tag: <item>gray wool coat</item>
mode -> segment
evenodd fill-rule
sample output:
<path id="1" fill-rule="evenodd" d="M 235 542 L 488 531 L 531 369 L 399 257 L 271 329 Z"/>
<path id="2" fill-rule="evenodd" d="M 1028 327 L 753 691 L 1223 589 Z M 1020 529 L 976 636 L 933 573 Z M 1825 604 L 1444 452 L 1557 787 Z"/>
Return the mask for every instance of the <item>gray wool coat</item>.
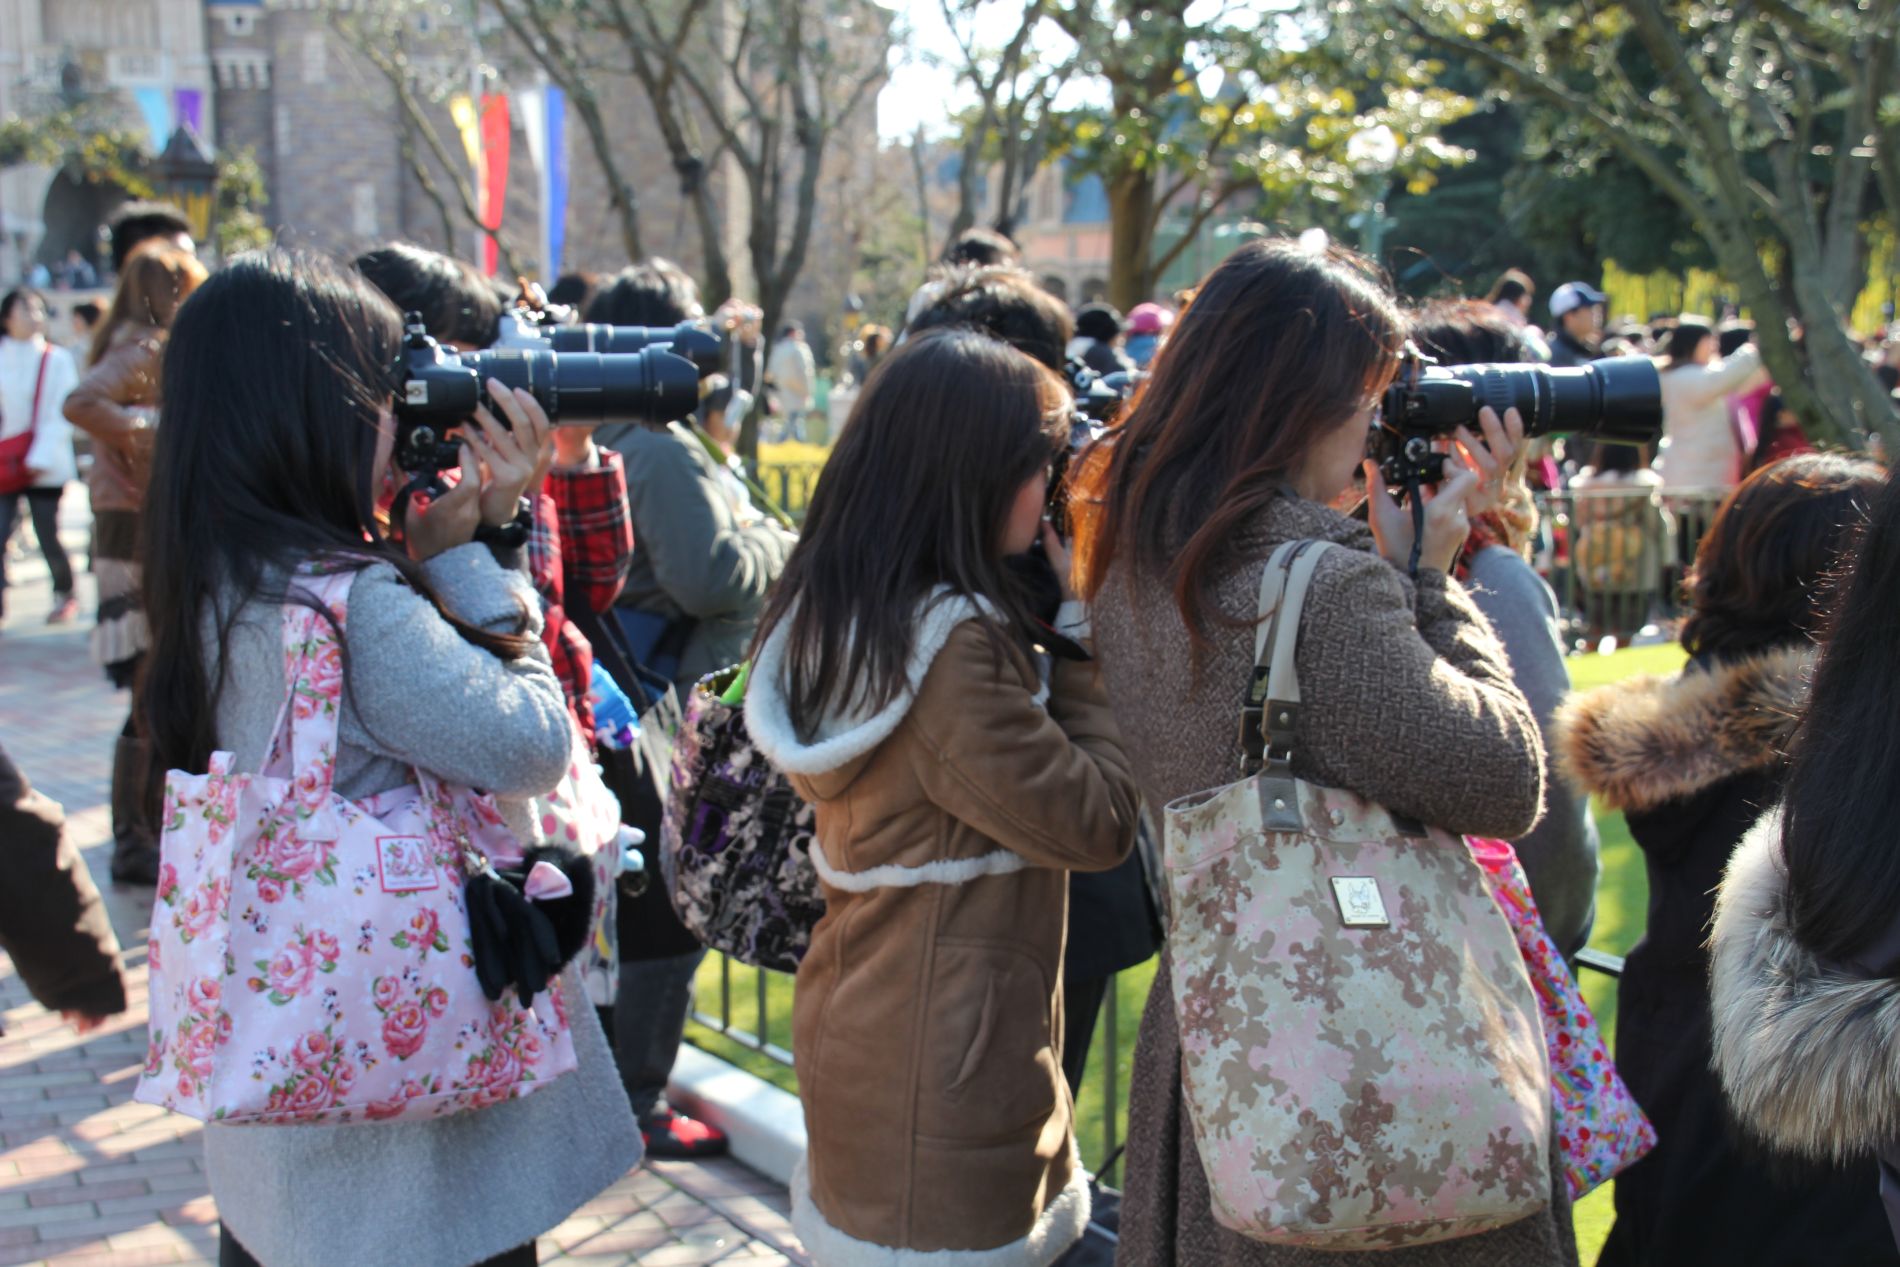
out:
<path id="1" fill-rule="evenodd" d="M 1215 579 L 1219 609 L 1238 623 L 1214 625 L 1198 662 L 1168 581 L 1117 561 L 1091 606 L 1094 649 L 1123 740 L 1147 804 L 1158 808 L 1183 795 L 1231 783 L 1240 772 L 1239 708 L 1251 675 L 1260 568 L 1278 543 L 1307 537 L 1339 543 L 1318 565 L 1301 622 L 1296 661 L 1304 702 L 1296 735 L 1294 771 L 1302 779 L 1355 792 L 1396 812 L 1460 833 L 1509 839 L 1523 837 L 1536 823 L 1543 796 L 1543 749 L 1536 721 L 1489 626 L 1459 585 L 1444 574 L 1425 569 L 1416 585 L 1377 554 L 1366 525 L 1287 492 L 1234 536 L 1234 563 Z M 1170 982 L 1172 965 L 1165 952 L 1141 1025 L 1132 1080 L 1118 1263 L 1136 1267 L 1572 1267 L 1578 1262 L 1570 1206 L 1561 1178 L 1545 1211 L 1498 1230 L 1427 1247 L 1367 1254 L 1321 1252 L 1255 1242 L 1219 1226 L 1182 1098 L 1180 1045 Z"/>
<path id="2" fill-rule="evenodd" d="M 719 470 L 704 446 L 684 425 L 676 422 L 663 428 L 629 423 L 601 429 L 596 439 L 623 455 L 635 544 L 628 577 L 617 602 L 620 607 L 657 614 L 667 620 L 695 621 L 673 679 L 683 691 L 702 677 L 744 659 L 768 591 L 782 571 L 796 538 L 772 520 L 743 518 L 726 491 Z"/>
<path id="3" fill-rule="evenodd" d="M 642 1143 L 593 1008 L 569 1008 L 578 1069 L 525 1097 L 481 1110 L 425 1121 L 319 1126 L 208 1126 L 204 1132 L 207 1172 L 222 1221 L 264 1267 L 334 1267 L 338 1264 L 402 1263 L 407 1267 L 466 1267 L 535 1239 L 639 1163 Z M 346 690 L 340 723 L 336 790 L 355 800 L 413 782 L 412 764 L 507 799 L 533 796 L 554 787 L 571 757 L 571 726 L 560 686 L 538 637 L 527 656 L 505 661 L 467 642 L 387 564 L 366 568 L 352 583 L 346 616 Z M 227 646 L 207 635 L 211 675 L 225 675 L 217 713 L 218 747 L 234 752 L 240 772 L 258 771 L 284 694 L 280 605 L 227 593 L 221 602 L 240 604 Z M 515 551 L 506 567 L 483 545 L 467 545 L 444 552 L 423 566 L 426 577 L 450 611 L 490 631 L 540 633 L 539 609 Z M 585 997 L 569 976 L 569 998 Z"/>

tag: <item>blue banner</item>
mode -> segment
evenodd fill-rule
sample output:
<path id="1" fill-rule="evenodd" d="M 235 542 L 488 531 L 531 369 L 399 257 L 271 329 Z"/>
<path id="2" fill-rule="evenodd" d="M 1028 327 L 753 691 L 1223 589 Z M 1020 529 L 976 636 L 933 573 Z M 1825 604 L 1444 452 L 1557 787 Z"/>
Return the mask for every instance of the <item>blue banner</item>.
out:
<path id="1" fill-rule="evenodd" d="M 152 151 L 157 154 L 162 152 L 169 139 L 174 127 L 173 99 L 166 89 L 158 87 L 140 87 L 134 89 L 133 94 L 150 135 Z"/>
<path id="2" fill-rule="evenodd" d="M 562 272 L 569 176 L 565 137 L 565 99 L 563 91 L 558 86 L 548 85 L 546 89 L 546 129 L 545 195 L 547 211 L 547 253 L 545 271 L 550 282 Z"/>

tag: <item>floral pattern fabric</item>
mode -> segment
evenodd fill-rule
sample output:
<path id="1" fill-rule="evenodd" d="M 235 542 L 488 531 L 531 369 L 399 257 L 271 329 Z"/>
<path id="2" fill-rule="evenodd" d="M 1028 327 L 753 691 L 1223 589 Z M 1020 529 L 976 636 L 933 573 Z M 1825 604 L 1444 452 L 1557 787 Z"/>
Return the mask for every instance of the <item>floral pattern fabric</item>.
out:
<path id="1" fill-rule="evenodd" d="M 1582 1197 L 1643 1157 L 1657 1145 L 1657 1134 L 1617 1071 L 1598 1026 L 1567 963 L 1545 929 L 1525 875 L 1510 843 L 1475 839 L 1470 845 L 1515 936 L 1536 992 L 1551 1069 L 1557 1135 L 1567 1186 L 1573 1199 Z"/>
<path id="2" fill-rule="evenodd" d="M 1420 1245 L 1491 1230 L 1531 1215 L 1548 1204 L 1551 1091 L 1536 1003 L 1514 940 L 1462 839 L 1437 830 L 1412 835 L 1382 809 L 1344 791 L 1258 776 L 1173 802 L 1165 808 L 1166 864 L 1175 920 L 1170 935 L 1173 991 L 1182 1048 L 1183 1095 L 1220 1224 L 1259 1241 L 1327 1250 L 1377 1250 Z"/>
<path id="3" fill-rule="evenodd" d="M 524 1009 L 512 993 L 491 1004 L 477 984 L 463 893 L 464 859 L 476 853 L 505 866 L 523 855 L 491 798 L 417 772 L 417 784 L 353 803 L 333 791 L 343 671 L 341 637 L 352 573 L 309 569 L 299 574 L 322 610 L 288 604 L 284 613 L 287 701 L 260 773 L 235 773 L 232 753 L 215 752 L 204 775 L 170 771 L 163 806 L 162 865 L 148 947 L 151 978 L 148 1050 L 136 1098 L 197 1118 L 228 1123 L 337 1124 L 440 1116 L 525 1095 L 577 1066 L 558 983 Z"/>
<path id="4" fill-rule="evenodd" d="M 661 855 L 663 877 L 682 924 L 704 944 L 749 965 L 787 973 L 795 973 L 826 906 L 809 850 L 815 833 L 815 813 L 750 739 L 742 707 L 723 702 L 719 694 L 735 670 L 707 678 L 690 691 L 674 752 Z"/>

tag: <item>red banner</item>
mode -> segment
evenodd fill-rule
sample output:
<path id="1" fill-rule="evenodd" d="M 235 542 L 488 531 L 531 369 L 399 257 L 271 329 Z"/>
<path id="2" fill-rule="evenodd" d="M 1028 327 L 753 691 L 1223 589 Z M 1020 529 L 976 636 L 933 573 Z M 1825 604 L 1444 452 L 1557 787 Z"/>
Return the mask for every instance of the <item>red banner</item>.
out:
<path id="1" fill-rule="evenodd" d="M 509 170 L 510 120 L 508 97 L 504 94 L 484 94 L 480 119 L 483 156 L 483 184 L 480 192 L 480 208 L 484 226 L 491 231 L 499 230 L 502 224 Z M 493 277 L 499 268 L 499 253 L 495 238 L 489 237 L 484 240 L 484 273 Z"/>

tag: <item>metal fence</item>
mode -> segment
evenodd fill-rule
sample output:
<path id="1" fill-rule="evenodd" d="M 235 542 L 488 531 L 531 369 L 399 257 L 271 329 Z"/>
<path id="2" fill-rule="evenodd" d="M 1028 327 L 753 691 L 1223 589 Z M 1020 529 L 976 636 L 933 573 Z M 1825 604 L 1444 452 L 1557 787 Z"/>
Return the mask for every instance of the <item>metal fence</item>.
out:
<path id="1" fill-rule="evenodd" d="M 1539 530 L 1535 563 L 1556 594 L 1563 619 L 1566 645 L 1576 649 L 1594 649 L 1609 637 L 1620 646 L 1680 615 L 1681 582 L 1725 492 L 1717 489 L 1664 490 L 1647 484 L 1601 484 L 1591 487 L 1537 495 Z"/>

